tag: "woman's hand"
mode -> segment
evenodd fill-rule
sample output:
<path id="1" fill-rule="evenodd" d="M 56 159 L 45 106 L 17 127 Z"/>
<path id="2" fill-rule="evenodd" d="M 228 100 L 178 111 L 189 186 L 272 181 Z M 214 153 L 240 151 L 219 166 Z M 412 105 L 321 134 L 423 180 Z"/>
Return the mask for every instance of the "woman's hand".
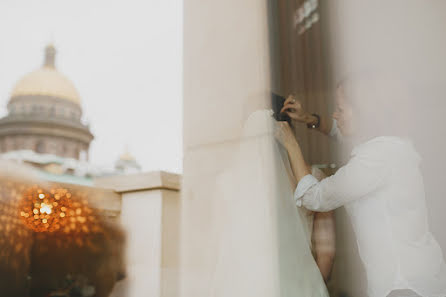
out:
<path id="1" fill-rule="evenodd" d="M 282 121 L 278 121 L 280 122 L 276 122 L 275 137 L 284 147 L 288 150 L 294 146 L 298 145 L 297 141 L 293 132 L 288 122 Z"/>
<path id="2" fill-rule="evenodd" d="M 280 113 L 284 113 L 288 115 L 291 119 L 300 123 L 306 123 L 304 124 L 312 123 L 317 120 L 317 119 L 304 109 L 302 104 L 301 101 L 297 100 L 295 96 L 293 95 L 289 95 L 286 99 L 284 103 L 284 105 L 280 112 Z"/>

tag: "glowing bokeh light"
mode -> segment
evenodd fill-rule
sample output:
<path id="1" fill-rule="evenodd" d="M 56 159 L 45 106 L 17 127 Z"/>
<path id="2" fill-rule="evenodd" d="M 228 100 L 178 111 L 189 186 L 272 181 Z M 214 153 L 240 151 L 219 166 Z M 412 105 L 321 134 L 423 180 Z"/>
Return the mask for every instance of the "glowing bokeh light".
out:
<path id="1" fill-rule="evenodd" d="M 74 192 L 65 188 L 57 187 L 47 190 L 35 185 L 23 191 L 19 213 L 26 226 L 36 232 L 53 232 L 76 233 L 81 233 L 100 232 L 102 228 L 99 227 L 98 218 L 94 215 L 94 211 L 89 206 L 85 194 L 78 192 Z"/>

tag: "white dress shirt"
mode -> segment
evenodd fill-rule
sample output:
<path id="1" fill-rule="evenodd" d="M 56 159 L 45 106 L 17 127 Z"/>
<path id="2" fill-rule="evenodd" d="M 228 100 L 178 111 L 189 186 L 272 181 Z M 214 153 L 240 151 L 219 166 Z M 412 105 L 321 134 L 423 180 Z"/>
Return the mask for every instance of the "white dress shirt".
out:
<path id="1" fill-rule="evenodd" d="M 425 297 L 446 297 L 446 268 L 441 249 L 429 230 L 423 182 L 419 167 L 420 158 L 410 142 L 398 137 L 383 136 L 375 138 L 354 148 L 348 163 L 337 171 L 334 175 L 319 181 L 310 174 L 301 179 L 295 191 L 296 204 L 315 211 L 329 211 L 344 205 L 351 220 L 356 237 L 360 256 L 366 270 L 368 283 L 368 294 L 372 297 L 385 297 L 394 289 L 410 289 Z"/>

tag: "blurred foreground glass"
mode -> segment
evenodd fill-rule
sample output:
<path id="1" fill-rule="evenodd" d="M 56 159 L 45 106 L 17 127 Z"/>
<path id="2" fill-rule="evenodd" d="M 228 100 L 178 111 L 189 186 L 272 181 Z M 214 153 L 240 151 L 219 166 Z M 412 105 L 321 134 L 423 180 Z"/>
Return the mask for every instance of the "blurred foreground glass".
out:
<path id="1" fill-rule="evenodd" d="M 104 190 L 100 190 L 87 187 L 51 183 L 33 178 L 31 168 L 17 166 L 3 161 L 1 165 L 4 170 L 1 174 L 0 224 L 0 272 L 2 279 L 0 290 L 4 296 L 108 296 L 116 282 L 125 276 L 125 267 L 123 255 L 125 240 L 123 232 L 116 222 L 115 216 L 107 212 L 107 203 L 104 203 L 104 198 L 113 194 Z"/>

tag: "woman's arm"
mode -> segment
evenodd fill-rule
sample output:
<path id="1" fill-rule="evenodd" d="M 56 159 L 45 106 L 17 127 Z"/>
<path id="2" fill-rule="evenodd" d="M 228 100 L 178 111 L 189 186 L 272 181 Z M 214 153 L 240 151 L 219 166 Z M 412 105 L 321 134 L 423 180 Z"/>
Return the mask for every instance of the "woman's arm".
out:
<path id="1" fill-rule="evenodd" d="M 315 255 L 315 259 L 319 269 L 326 283 L 329 280 L 333 265 L 334 261 L 336 240 L 335 233 L 335 224 L 334 211 L 328 212 L 315 212 L 314 217 L 312 239 Z"/>
<path id="2" fill-rule="evenodd" d="M 296 140 L 296 143 L 288 147 L 287 150 L 290 162 L 291 167 L 295 177 L 297 184 L 305 176 L 311 174 L 311 172 L 309 168 L 304 159 L 301 149 L 299 145 Z"/>
<path id="3" fill-rule="evenodd" d="M 295 137 L 291 128 L 287 122 L 277 122 L 278 126 L 276 130 L 276 139 L 286 148 L 290 162 L 290 165 L 295 179 L 297 184 L 305 176 L 311 174 L 311 172 L 303 157 L 303 155 L 299 145 Z"/>

